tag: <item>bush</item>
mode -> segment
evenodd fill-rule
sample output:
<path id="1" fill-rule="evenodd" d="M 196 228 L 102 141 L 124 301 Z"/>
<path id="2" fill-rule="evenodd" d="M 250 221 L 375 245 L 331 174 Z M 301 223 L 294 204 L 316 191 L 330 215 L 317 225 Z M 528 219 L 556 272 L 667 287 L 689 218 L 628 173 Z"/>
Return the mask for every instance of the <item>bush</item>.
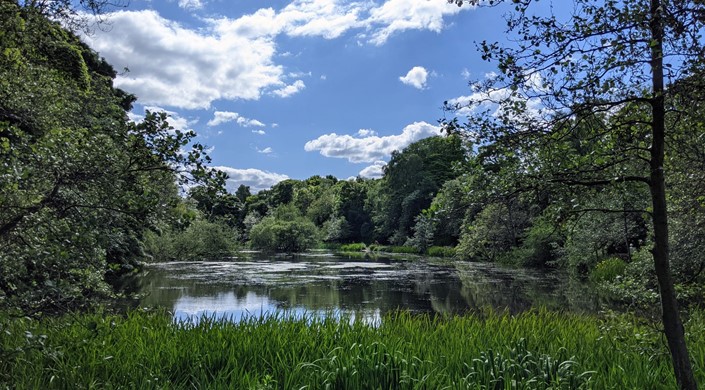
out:
<path id="1" fill-rule="evenodd" d="M 144 240 L 145 252 L 151 256 L 154 262 L 180 260 L 191 261 L 220 259 L 234 255 L 237 250 L 237 232 L 232 228 L 221 222 L 214 222 L 200 219 L 194 221 L 184 230 L 165 229 L 160 233 L 149 231 L 145 236 Z"/>
<path id="2" fill-rule="evenodd" d="M 427 253 L 429 256 L 438 257 L 451 257 L 455 256 L 455 248 L 453 247 L 452 247 L 433 246 L 428 248 Z"/>
<path id="3" fill-rule="evenodd" d="M 604 282 L 609 282 L 615 280 L 619 276 L 624 275 L 626 268 L 626 263 L 621 259 L 614 257 L 599 262 L 595 267 L 590 274 L 590 280 L 597 283 Z"/>
<path id="4" fill-rule="evenodd" d="M 392 253 L 413 254 L 419 254 L 419 250 L 413 247 L 409 246 L 391 246 L 386 248 L 388 252 Z"/>
<path id="5" fill-rule="evenodd" d="M 314 246 L 317 242 L 318 231 L 316 227 L 312 222 L 302 218 L 297 218 L 293 220 L 285 220 L 277 219 L 273 215 L 262 219 L 258 224 L 253 226 L 250 232 L 250 244 L 252 248 L 268 251 L 292 253 L 297 252 L 301 252 Z"/>
<path id="6" fill-rule="evenodd" d="M 343 252 L 356 252 L 361 251 L 366 249 L 368 247 L 363 243 L 352 243 L 348 244 L 344 244 L 339 247 L 339 250 Z"/>

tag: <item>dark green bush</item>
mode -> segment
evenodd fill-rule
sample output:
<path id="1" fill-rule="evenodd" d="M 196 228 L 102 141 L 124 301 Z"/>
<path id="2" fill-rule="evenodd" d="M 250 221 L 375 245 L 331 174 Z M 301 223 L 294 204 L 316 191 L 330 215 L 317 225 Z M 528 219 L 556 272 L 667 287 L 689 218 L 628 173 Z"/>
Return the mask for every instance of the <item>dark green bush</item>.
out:
<path id="1" fill-rule="evenodd" d="M 368 247 L 363 243 L 352 243 L 348 244 L 344 244 L 339 247 L 339 250 L 345 252 L 356 252 L 361 251 L 366 249 Z"/>
<path id="2" fill-rule="evenodd" d="M 317 242 L 318 231 L 314 223 L 303 218 L 297 218 L 293 220 L 283 220 L 270 216 L 262 219 L 258 224 L 254 225 L 250 233 L 250 244 L 252 248 L 268 251 L 289 253 L 300 252 L 315 246 Z"/>
<path id="3" fill-rule="evenodd" d="M 428 248 L 427 253 L 429 256 L 438 257 L 451 257 L 455 256 L 455 248 L 453 247 L 452 247 L 433 246 Z"/>
<path id="4" fill-rule="evenodd" d="M 625 275 L 626 265 L 625 261 L 619 258 L 614 257 L 603 260 L 597 263 L 595 267 L 590 274 L 590 280 L 597 283 L 614 281 L 619 276 Z"/>
<path id="5" fill-rule="evenodd" d="M 212 260 L 232 256 L 237 252 L 237 232 L 232 228 L 221 222 L 213 222 L 200 219 L 194 221 L 184 230 L 165 229 L 160 233 L 150 231 L 145 236 L 144 240 L 145 252 L 150 255 L 153 261 L 161 261 L 184 260 L 188 261 L 201 260 Z"/>

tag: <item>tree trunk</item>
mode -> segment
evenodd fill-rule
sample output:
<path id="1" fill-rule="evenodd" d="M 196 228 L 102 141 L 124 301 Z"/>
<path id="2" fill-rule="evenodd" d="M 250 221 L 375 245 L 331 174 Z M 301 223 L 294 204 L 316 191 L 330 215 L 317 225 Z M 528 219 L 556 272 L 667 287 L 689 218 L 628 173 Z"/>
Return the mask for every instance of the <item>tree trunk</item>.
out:
<path id="1" fill-rule="evenodd" d="M 660 0 L 651 0 L 650 17 L 651 31 L 652 35 L 651 60 L 653 89 L 652 106 L 652 132 L 650 188 L 653 208 L 652 215 L 654 230 L 654 246 L 652 251 L 660 292 L 662 311 L 662 319 L 665 333 L 670 351 L 676 379 L 680 388 L 686 390 L 696 390 L 697 386 L 694 377 L 684 336 L 684 329 L 679 316 L 678 306 L 669 263 L 668 224 L 665 179 L 663 166 L 665 143 L 665 110 L 663 60 L 663 41 L 664 33 L 662 15 L 662 6 Z"/>

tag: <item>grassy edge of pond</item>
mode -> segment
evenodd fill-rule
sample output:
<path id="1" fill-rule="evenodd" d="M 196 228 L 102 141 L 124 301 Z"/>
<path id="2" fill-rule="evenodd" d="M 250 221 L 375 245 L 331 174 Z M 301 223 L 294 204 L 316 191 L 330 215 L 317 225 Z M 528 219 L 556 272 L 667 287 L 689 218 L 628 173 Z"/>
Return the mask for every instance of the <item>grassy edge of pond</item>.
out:
<path id="1" fill-rule="evenodd" d="M 175 325 L 168 313 L 134 311 L 125 316 L 101 314 L 81 314 L 40 320 L 0 318 L 0 387 L 19 388 L 297 388 L 438 388 L 528 388 L 663 389 L 676 387 L 662 334 L 653 325 L 631 315 L 590 316 L 534 310 L 515 316 L 491 311 L 464 316 L 436 317 L 398 313 L 386 316 L 379 327 L 370 327 L 361 322 L 338 321 L 331 319 L 254 318 L 238 324 L 206 320 L 193 324 Z M 685 325 L 696 374 L 701 383 L 705 382 L 705 311 L 694 311 Z"/>

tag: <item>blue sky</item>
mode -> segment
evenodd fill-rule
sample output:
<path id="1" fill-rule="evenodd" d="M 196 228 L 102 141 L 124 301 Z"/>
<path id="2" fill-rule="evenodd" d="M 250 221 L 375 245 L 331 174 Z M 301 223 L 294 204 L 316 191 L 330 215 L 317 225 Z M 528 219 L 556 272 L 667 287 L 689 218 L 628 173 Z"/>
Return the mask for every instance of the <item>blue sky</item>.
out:
<path id="1" fill-rule="evenodd" d="M 473 42 L 504 40 L 503 8 L 458 7 L 441 0 L 376 0 L 355 2 L 342 0 L 299 0 L 295 1 L 223 0 L 133 0 L 128 8 L 107 15 L 108 23 L 84 39 L 120 72 L 115 85 L 139 96 L 132 116 L 136 121 L 146 108 L 168 111 L 173 127 L 196 130 L 199 142 L 209 145 L 214 165 L 228 173 L 230 189 L 244 183 L 258 191 L 286 178 L 303 179 L 316 174 L 336 176 L 341 179 L 357 176 L 379 177 L 392 152 L 422 138 L 437 134 L 442 102 L 469 95 L 468 80 L 481 78 L 495 67 L 481 60 Z"/>

